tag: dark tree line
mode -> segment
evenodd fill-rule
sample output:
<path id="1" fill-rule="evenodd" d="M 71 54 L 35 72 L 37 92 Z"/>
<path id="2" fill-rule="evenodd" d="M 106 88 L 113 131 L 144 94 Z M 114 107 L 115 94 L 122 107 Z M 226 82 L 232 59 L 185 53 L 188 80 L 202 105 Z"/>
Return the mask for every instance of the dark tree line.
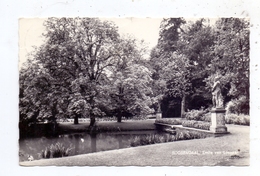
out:
<path id="1" fill-rule="evenodd" d="M 232 18 L 224 18 L 218 19 L 214 25 L 211 25 L 209 20 L 205 19 L 200 19 L 194 22 L 188 22 L 182 18 L 169 18 L 162 21 L 160 28 L 160 35 L 157 46 L 152 51 L 150 65 L 153 71 L 154 89 L 157 91 L 158 101 L 161 102 L 164 109 L 170 108 L 174 105 L 173 111 L 181 110 L 181 115 L 188 109 L 198 109 L 202 107 L 206 108 L 211 106 L 211 93 L 210 88 L 216 75 L 220 76 L 223 89 L 222 92 L 226 104 L 232 100 L 243 105 L 244 109 L 243 113 L 249 114 L 249 27 L 249 23 L 246 19 Z M 164 90 L 160 92 L 157 90 L 162 90 L 159 83 L 163 82 Z M 171 114 L 164 114 L 166 116 Z"/>

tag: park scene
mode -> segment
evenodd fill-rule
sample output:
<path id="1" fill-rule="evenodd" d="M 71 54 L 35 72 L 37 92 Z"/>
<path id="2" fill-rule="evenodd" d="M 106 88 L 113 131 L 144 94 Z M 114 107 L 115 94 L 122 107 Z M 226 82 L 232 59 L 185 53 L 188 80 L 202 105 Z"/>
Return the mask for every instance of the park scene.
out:
<path id="1" fill-rule="evenodd" d="M 194 19 L 182 18 L 143 19 L 133 18 L 125 19 L 83 18 L 79 17 L 71 18 L 52 18 L 38 19 L 41 23 L 41 42 L 37 38 L 32 38 L 32 49 L 28 51 L 25 57 L 21 59 L 21 51 L 25 42 L 20 40 L 20 59 L 23 63 L 19 67 L 19 165 L 24 166 L 248 166 L 250 158 L 249 144 L 250 120 L 250 84 L 249 59 L 250 44 L 249 40 L 250 30 L 249 19 L 241 18 L 198 18 Z M 33 26 L 30 20 L 20 20 L 20 26 Z M 19 36 L 27 36 L 29 32 L 20 28 Z"/>

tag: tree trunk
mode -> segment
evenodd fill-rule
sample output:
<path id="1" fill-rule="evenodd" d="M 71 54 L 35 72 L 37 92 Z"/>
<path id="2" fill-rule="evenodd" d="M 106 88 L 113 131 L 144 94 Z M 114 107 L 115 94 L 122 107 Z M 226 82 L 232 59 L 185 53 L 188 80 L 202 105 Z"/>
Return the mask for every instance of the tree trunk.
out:
<path id="1" fill-rule="evenodd" d="M 186 95 L 183 95 L 181 103 L 181 117 L 184 118 L 185 109 L 186 99 Z"/>
<path id="2" fill-rule="evenodd" d="M 78 118 L 79 120 L 79 115 L 75 115 L 74 120 L 74 124 L 79 124 Z"/>
<path id="3" fill-rule="evenodd" d="M 95 117 L 91 117 L 90 119 L 90 123 L 89 127 L 93 127 L 95 123 Z"/>
<path id="4" fill-rule="evenodd" d="M 117 122 L 121 122 L 122 120 L 122 116 L 121 115 L 117 117 Z"/>
<path id="5" fill-rule="evenodd" d="M 91 107 L 90 112 L 90 123 L 89 127 L 92 127 L 90 128 L 94 127 L 95 123 L 95 115 L 93 111 L 94 109 L 94 96 L 91 96 L 89 102 Z"/>

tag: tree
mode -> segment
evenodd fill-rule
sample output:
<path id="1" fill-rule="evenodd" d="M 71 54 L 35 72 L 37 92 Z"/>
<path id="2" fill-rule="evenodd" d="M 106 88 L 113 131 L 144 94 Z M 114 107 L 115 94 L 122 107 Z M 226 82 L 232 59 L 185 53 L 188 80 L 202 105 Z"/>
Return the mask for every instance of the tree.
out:
<path id="1" fill-rule="evenodd" d="M 56 80 L 51 77 L 41 65 L 36 62 L 29 60 L 27 69 L 22 69 L 20 73 L 20 102 L 19 106 L 20 108 L 20 121 L 26 121 L 30 122 L 45 121 L 47 120 L 51 122 L 56 122 L 56 118 L 63 118 L 66 113 L 67 109 L 66 108 L 68 104 L 67 98 L 68 90 L 64 87 L 60 87 Z"/>
<path id="2" fill-rule="evenodd" d="M 171 96 L 176 98 L 176 101 L 181 98 L 181 111 L 182 117 L 186 107 L 186 103 L 189 108 L 201 108 L 197 106 L 204 106 L 210 97 L 210 93 L 205 93 L 206 88 L 204 80 L 209 74 L 211 61 L 212 50 L 211 46 L 214 45 L 214 32 L 205 19 L 200 19 L 194 22 L 187 22 L 183 19 L 177 18 L 170 18 L 168 19 L 164 19 L 162 23 L 158 43 L 156 55 L 154 49 L 151 60 L 157 60 L 160 64 L 155 63 L 155 72 L 158 78 L 164 81 L 167 86 L 164 92 L 165 97 Z M 185 100 L 188 99 L 188 102 Z"/>
<path id="3" fill-rule="evenodd" d="M 46 90 L 36 86 L 36 84 L 32 84 L 28 81 L 24 83 L 23 89 L 27 91 L 22 93 L 24 99 L 32 96 L 34 100 L 31 104 L 32 104 L 38 100 L 39 110 L 47 112 L 45 109 L 52 109 L 53 114 L 47 116 L 54 116 L 58 111 L 59 106 L 63 105 L 68 109 L 69 104 L 75 103 L 78 101 L 82 102 L 86 101 L 85 105 L 89 107 L 89 114 L 91 121 L 90 126 L 93 126 L 95 122 L 95 116 L 101 113 L 96 103 L 97 101 L 98 95 L 102 86 L 102 82 L 106 77 L 105 73 L 108 67 L 110 67 L 116 64 L 118 55 L 115 49 L 115 45 L 117 44 L 119 37 L 116 26 L 112 23 L 107 21 L 102 22 L 98 19 L 94 18 L 49 18 L 44 24 L 46 28 L 44 35 L 46 39 L 44 44 L 38 48 L 37 47 L 32 55 L 32 62 L 35 63 L 35 69 L 28 67 L 23 69 L 27 69 L 30 75 L 37 75 L 32 80 L 40 81 L 41 80 L 45 80 L 46 85 L 43 86 Z M 84 85 L 79 86 L 76 92 L 72 87 L 82 80 L 86 81 Z M 61 97 L 71 101 L 65 103 Z M 33 113 L 37 119 L 39 117 L 38 113 Z M 82 94 L 79 96 L 72 96 L 76 93 Z M 46 94 L 39 94 L 43 91 L 46 91 Z M 25 108 L 31 109 L 30 105 Z M 48 97 L 48 92 L 50 99 L 44 97 L 44 96 Z M 62 115 L 69 114 L 68 110 L 67 112 Z M 26 111 L 27 116 L 30 111 Z M 80 96 L 81 100 L 77 100 Z M 22 110 L 25 106 L 21 106 Z"/>
<path id="4" fill-rule="evenodd" d="M 214 45 L 215 37 L 214 32 L 211 26 L 209 25 L 208 20 L 202 18 L 197 20 L 198 21 L 188 23 L 187 25 L 183 26 L 183 31 L 181 34 L 179 42 L 179 52 L 183 54 L 187 59 L 189 63 L 189 68 L 190 76 L 189 80 L 191 84 L 191 93 L 188 97 L 189 102 L 188 103 L 188 108 L 194 109 L 198 109 L 202 107 L 208 107 L 211 102 L 211 93 L 206 88 L 206 84 L 203 80 L 210 75 L 212 55 L 213 48 L 211 47 Z"/>
<path id="5" fill-rule="evenodd" d="M 181 26 L 187 22 L 182 18 L 168 18 L 162 20 L 160 27 L 159 37 L 157 46 L 152 49 L 150 56 L 150 67 L 153 72 L 152 79 L 153 77 L 152 89 L 153 87 L 153 98 L 156 105 L 157 103 L 156 111 L 160 106 L 161 108 L 161 103 L 166 94 L 167 90 L 167 82 L 170 78 L 169 75 L 165 74 L 165 66 L 170 63 L 170 58 L 173 52 L 177 51 L 178 47 L 178 41 L 182 30 Z"/>
<path id="6" fill-rule="evenodd" d="M 190 74 L 189 69 L 190 65 L 189 64 L 189 60 L 183 55 L 173 53 L 171 57 L 170 63 L 168 64 L 164 70 L 165 77 L 169 76 L 168 77 L 167 84 L 167 94 L 176 98 L 181 98 L 181 117 L 183 117 L 185 112 L 186 106 L 186 96 L 190 94 L 191 90 Z"/>
<path id="7" fill-rule="evenodd" d="M 142 115 L 147 114 L 153 112 L 150 108 L 151 102 L 149 95 L 151 94 L 151 90 L 149 86 L 151 79 L 151 72 L 144 66 L 142 62 L 143 58 L 143 51 L 142 42 L 137 48 L 137 41 L 134 39 L 128 36 L 128 38 L 122 38 L 122 39 L 118 48 L 119 58 L 117 64 L 113 67 L 111 67 L 111 74 L 109 77 L 110 83 L 109 90 L 111 98 L 111 105 L 114 112 L 117 117 L 119 123 L 121 122 L 122 116 L 131 116 Z"/>
<path id="8" fill-rule="evenodd" d="M 208 78 L 209 81 L 215 72 L 222 75 L 222 79 L 223 85 L 227 90 L 225 94 L 232 99 L 240 99 L 240 96 L 245 96 L 246 98 L 247 113 L 249 113 L 249 51 L 250 47 L 249 42 L 249 21 L 245 19 L 235 18 L 221 18 L 216 22 L 215 29 L 215 42 L 213 48 L 213 58 L 211 62 L 211 66 L 212 76 Z M 229 101 L 230 99 L 225 100 Z"/>

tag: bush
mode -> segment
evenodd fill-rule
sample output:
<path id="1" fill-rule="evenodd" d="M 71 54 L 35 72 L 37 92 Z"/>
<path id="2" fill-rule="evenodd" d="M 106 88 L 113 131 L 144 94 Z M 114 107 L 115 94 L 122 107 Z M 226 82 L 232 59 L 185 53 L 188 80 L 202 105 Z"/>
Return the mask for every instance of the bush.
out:
<path id="1" fill-rule="evenodd" d="M 182 122 L 182 126 L 187 127 L 201 129 L 205 130 L 209 130 L 211 125 L 211 123 L 209 122 L 200 121 L 190 120 L 186 120 Z"/>
<path id="2" fill-rule="evenodd" d="M 184 116 L 187 120 L 193 120 L 200 121 L 204 121 L 205 117 L 205 114 L 209 113 L 208 112 L 208 110 L 204 110 L 203 109 L 199 110 L 191 110 L 185 113 Z"/>
<path id="3" fill-rule="evenodd" d="M 182 132 L 179 132 L 175 134 L 177 135 L 165 134 L 152 134 L 140 136 L 134 136 L 130 138 L 130 146 L 132 147 L 146 145 L 154 144 L 159 143 L 173 142 L 174 141 L 183 140 L 198 139 L 207 137 L 206 135 L 198 132 L 193 132 L 186 131 Z"/>
<path id="4" fill-rule="evenodd" d="M 208 112 L 204 114 L 203 115 L 201 118 L 201 121 L 210 122 L 211 122 L 211 112 Z"/>
<path id="5" fill-rule="evenodd" d="M 249 126 L 250 124 L 250 117 L 249 115 L 239 114 L 241 115 L 233 114 L 226 114 L 225 116 L 225 120 L 227 124 L 232 124 L 241 125 L 245 125 Z"/>
<path id="6" fill-rule="evenodd" d="M 248 114 L 249 112 L 249 100 L 244 96 L 239 97 L 238 99 L 234 99 L 228 102 L 226 106 L 227 114 Z"/>
<path id="7" fill-rule="evenodd" d="M 175 137 L 177 139 L 175 139 L 176 141 L 181 140 L 185 140 L 198 139 L 205 138 L 208 136 L 203 133 L 191 131 L 183 131 L 181 132 L 177 133 Z"/>
<path id="8" fill-rule="evenodd" d="M 63 157 L 69 156 L 70 152 L 73 148 L 73 147 L 69 146 L 71 147 L 66 147 L 61 143 L 57 142 L 57 143 L 53 145 L 52 143 L 50 146 L 49 146 L 44 149 L 46 150 L 42 150 L 40 154 L 41 157 L 44 158 L 52 158 L 50 157 L 54 158 Z"/>
<path id="9" fill-rule="evenodd" d="M 182 119 L 178 119 L 168 118 L 163 118 L 165 119 L 161 119 L 154 121 L 157 123 L 162 123 L 172 125 L 181 125 L 182 123 Z"/>
<path id="10" fill-rule="evenodd" d="M 175 136 L 170 134 L 148 134 L 150 135 L 137 136 L 131 137 L 130 140 L 130 146 L 134 147 L 137 146 L 147 145 L 159 143 L 162 143 L 175 141 Z"/>

